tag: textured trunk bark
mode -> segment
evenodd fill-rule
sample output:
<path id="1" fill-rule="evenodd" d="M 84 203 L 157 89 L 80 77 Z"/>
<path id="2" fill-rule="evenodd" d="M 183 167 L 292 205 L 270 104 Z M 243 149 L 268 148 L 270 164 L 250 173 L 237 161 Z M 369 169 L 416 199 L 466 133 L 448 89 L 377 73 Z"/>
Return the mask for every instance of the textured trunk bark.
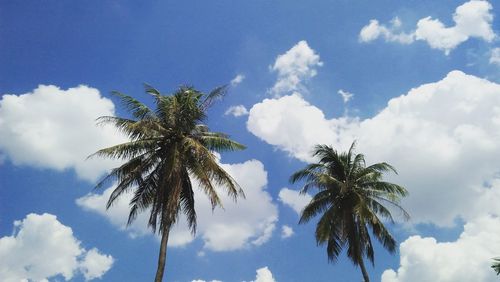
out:
<path id="1" fill-rule="evenodd" d="M 364 280 L 364 282 L 369 282 L 369 277 L 364 264 L 363 258 L 362 257 L 359 264 L 362 272 L 362 273 Z"/>
<path id="2" fill-rule="evenodd" d="M 159 255 L 158 261 L 158 265 L 155 280 L 155 282 L 161 282 L 163 279 L 164 272 L 166 261 L 166 256 L 167 248 L 169 233 L 170 226 L 166 226 L 162 232 L 162 236 Z"/>

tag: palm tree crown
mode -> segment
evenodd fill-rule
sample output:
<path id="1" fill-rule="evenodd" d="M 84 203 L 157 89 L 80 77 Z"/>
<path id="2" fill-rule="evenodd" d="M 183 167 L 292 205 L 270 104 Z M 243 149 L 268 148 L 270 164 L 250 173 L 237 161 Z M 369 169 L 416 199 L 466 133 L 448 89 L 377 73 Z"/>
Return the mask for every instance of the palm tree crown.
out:
<path id="1" fill-rule="evenodd" d="M 126 108 L 130 111 L 132 118 L 109 116 L 100 117 L 99 122 L 113 124 L 128 136 L 131 141 L 100 150 L 93 155 L 126 160 L 124 164 L 112 170 L 97 186 L 98 187 L 111 180 L 117 180 L 117 185 L 107 202 L 107 209 L 124 193 L 132 191 L 133 197 L 130 202 L 129 224 L 134 220 L 139 212 L 148 210 L 150 214 L 148 223 L 154 232 L 158 231 L 162 236 L 156 281 L 162 281 L 169 229 L 176 221 L 181 210 L 186 216 L 193 235 L 196 230 L 196 217 L 192 179 L 196 180 L 200 188 L 209 198 L 213 207 L 222 205 L 215 186 L 225 187 L 229 195 L 235 199 L 239 196 L 243 196 L 243 192 L 234 179 L 221 168 L 213 152 L 231 151 L 244 149 L 243 145 L 233 141 L 225 134 L 211 131 L 203 122 L 206 118 L 206 111 L 216 98 L 224 94 L 226 88 L 220 87 L 208 94 L 204 94 L 191 87 L 181 87 L 173 95 L 165 96 L 151 86 L 146 86 L 146 92 L 153 95 L 156 107 L 154 110 L 130 96 L 114 92 L 121 100 Z"/>
<path id="2" fill-rule="evenodd" d="M 369 230 L 386 249 L 392 253 L 396 251 L 396 242 L 384 225 L 381 219 L 387 219 L 394 223 L 391 213 L 385 203 L 401 211 L 405 218 L 410 217 L 399 204 L 400 197 L 405 197 L 408 193 L 406 189 L 393 183 L 382 181 L 383 173 L 391 171 L 396 173 L 395 169 L 387 163 L 379 163 L 367 166 L 363 155 L 354 153 L 355 142 L 353 143 L 348 152 L 339 153 L 331 147 L 326 145 L 316 145 L 313 155 L 319 159 L 318 163 L 311 164 L 293 174 L 290 179 L 292 183 L 302 180 L 306 181 L 300 193 L 305 193 L 315 187 L 318 191 L 302 211 L 299 223 L 306 223 L 316 216 L 320 215 L 315 234 L 317 245 L 326 245 L 329 262 L 335 262 L 344 247 L 347 247 L 347 255 L 354 264 L 360 267 L 365 281 L 370 281 L 364 265 L 363 257 L 367 257 L 374 265 L 374 252 Z"/>

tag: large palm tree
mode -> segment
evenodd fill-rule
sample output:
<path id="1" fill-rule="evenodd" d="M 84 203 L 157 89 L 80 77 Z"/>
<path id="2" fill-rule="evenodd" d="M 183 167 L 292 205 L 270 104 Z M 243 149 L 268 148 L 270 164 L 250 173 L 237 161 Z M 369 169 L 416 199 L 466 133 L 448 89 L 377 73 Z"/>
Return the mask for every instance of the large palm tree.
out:
<path id="1" fill-rule="evenodd" d="M 112 124 L 129 137 L 130 141 L 100 150 L 93 155 L 124 160 L 124 164 L 113 169 L 96 187 L 100 187 L 109 180 L 118 182 L 107 203 L 107 209 L 124 193 L 132 192 L 133 196 L 130 202 L 129 224 L 134 220 L 139 212 L 145 211 L 149 212 L 148 224 L 154 232 L 161 234 L 161 244 L 155 281 L 162 281 L 166 259 L 166 250 L 171 227 L 177 220 L 181 212 L 185 214 L 192 233 L 196 232 L 196 214 L 194 204 L 193 179 L 208 197 L 213 208 L 221 203 L 216 186 L 224 187 L 229 195 L 235 199 L 239 196 L 244 196 L 242 190 L 231 176 L 219 165 L 213 152 L 231 151 L 244 149 L 244 146 L 229 139 L 228 135 L 211 131 L 203 123 L 206 118 L 206 112 L 215 99 L 225 93 L 225 87 L 219 87 L 207 95 L 189 87 L 181 87 L 171 95 L 163 95 L 156 89 L 146 85 L 145 91 L 154 97 L 155 106 L 154 110 L 130 96 L 115 92 L 132 116 L 128 118 L 109 116 L 100 117 L 99 122 Z"/>
<path id="2" fill-rule="evenodd" d="M 396 249 L 396 242 L 384 225 L 383 218 L 393 222 L 393 218 L 387 205 L 399 210 L 405 218 L 409 217 L 405 210 L 399 205 L 400 198 L 408 194 L 406 189 L 398 185 L 383 181 L 382 177 L 385 172 L 396 172 L 392 166 L 386 163 L 377 163 L 366 167 L 364 155 L 354 153 L 355 142 L 353 143 L 348 152 L 339 153 L 331 147 L 326 145 L 316 145 L 313 155 L 319 159 L 318 163 L 309 164 L 303 169 L 293 174 L 290 179 L 292 183 L 302 180 L 306 181 L 300 193 L 306 193 L 312 188 L 318 189 L 317 193 L 302 211 L 299 223 L 306 223 L 316 216 L 320 215 L 316 228 L 315 236 L 318 245 L 326 245 L 329 262 L 336 262 L 343 248 L 347 248 L 347 255 L 353 263 L 361 268 L 364 281 L 368 282 L 369 278 L 364 262 L 364 256 L 374 264 L 374 251 L 369 229 L 375 237 L 389 252 L 394 253 Z"/>

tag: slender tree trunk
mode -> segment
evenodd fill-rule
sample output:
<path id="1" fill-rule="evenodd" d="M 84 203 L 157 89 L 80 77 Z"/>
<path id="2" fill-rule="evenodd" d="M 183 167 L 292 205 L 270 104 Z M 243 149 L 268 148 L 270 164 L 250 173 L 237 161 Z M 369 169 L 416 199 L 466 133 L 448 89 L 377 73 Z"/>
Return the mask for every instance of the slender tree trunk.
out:
<path id="1" fill-rule="evenodd" d="M 363 258 L 361 257 L 359 264 L 359 265 L 361 269 L 364 280 L 364 282 L 369 282 L 369 277 L 364 264 Z"/>
<path id="2" fill-rule="evenodd" d="M 170 225 L 165 225 L 164 229 L 162 232 L 162 236 L 159 255 L 158 262 L 157 270 L 155 280 L 155 282 L 161 282 L 163 279 L 164 272 L 166 261 L 166 256 L 168 240 L 169 235 Z"/>

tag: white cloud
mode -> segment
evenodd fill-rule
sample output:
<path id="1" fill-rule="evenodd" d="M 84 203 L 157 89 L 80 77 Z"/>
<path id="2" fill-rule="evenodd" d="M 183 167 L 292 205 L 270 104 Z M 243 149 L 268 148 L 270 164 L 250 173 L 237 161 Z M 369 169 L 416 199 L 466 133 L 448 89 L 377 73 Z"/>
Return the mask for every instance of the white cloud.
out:
<path id="1" fill-rule="evenodd" d="M 278 79 L 274 86 L 270 90 L 270 92 L 275 98 L 295 91 L 304 91 L 303 82 L 317 75 L 316 68 L 322 66 L 323 62 L 320 61 L 320 57 L 314 50 L 310 48 L 307 42 L 303 40 L 299 42 L 284 54 L 278 56 L 274 64 L 270 69 L 278 73 Z"/>
<path id="2" fill-rule="evenodd" d="M 294 231 L 292 227 L 285 225 L 282 226 L 282 230 L 281 237 L 284 238 L 282 239 L 291 237 L 294 233 Z"/>
<path id="3" fill-rule="evenodd" d="M 247 124 L 247 129 L 255 135 L 266 142 L 275 146 L 287 152 L 291 155 L 305 161 L 311 161 L 310 153 L 314 145 L 320 143 L 328 143 L 335 139 L 336 135 L 333 130 L 337 121 L 327 120 L 321 110 L 305 101 L 299 94 L 294 94 L 275 99 L 266 99 L 261 102 L 256 104 L 250 109 Z"/>
<path id="4" fill-rule="evenodd" d="M 80 270 L 83 274 L 86 280 L 90 280 L 102 277 L 104 273 L 106 273 L 111 267 L 114 261 L 114 259 L 110 256 L 101 254 L 96 248 L 92 248 L 92 249 L 86 252 L 83 259 L 80 263 Z"/>
<path id="5" fill-rule="evenodd" d="M 414 42 L 415 36 L 413 33 L 405 33 L 400 30 L 402 24 L 399 18 L 395 17 L 391 22 L 389 26 L 382 25 L 376 20 L 370 20 L 370 23 L 362 28 L 359 35 L 359 40 L 362 42 L 369 42 L 377 39 L 380 37 L 384 38 L 386 42 L 397 42 L 403 44 L 409 44 Z"/>
<path id="6" fill-rule="evenodd" d="M 241 105 L 235 105 L 237 106 L 232 106 L 226 110 L 225 115 L 233 115 L 234 117 L 238 117 L 246 115 L 248 115 L 248 111 L 245 106 Z"/>
<path id="7" fill-rule="evenodd" d="M 498 48 L 494 48 L 491 50 L 489 62 L 491 64 L 495 64 L 500 66 L 500 47 L 496 47 Z"/>
<path id="8" fill-rule="evenodd" d="M 261 268 L 256 271 L 257 272 L 256 279 L 253 281 L 250 282 L 276 282 L 271 272 L 267 266 L 262 268 Z"/>
<path id="9" fill-rule="evenodd" d="M 241 83 L 245 78 L 245 75 L 241 74 L 238 74 L 236 77 L 231 80 L 230 84 L 234 87 Z"/>
<path id="10" fill-rule="evenodd" d="M 435 281 L 446 282 L 464 282 L 475 281 L 480 282 L 497 281 L 496 275 L 490 267 L 493 257 L 497 257 L 500 249 L 500 218 L 491 216 L 483 216 L 465 224 L 463 232 L 457 240 L 452 242 L 439 242 L 433 237 L 412 236 L 400 244 L 400 267 L 395 271 L 390 269 L 383 272 L 381 282 L 431 282 Z"/>
<path id="11" fill-rule="evenodd" d="M 292 190 L 287 188 L 282 188 L 279 193 L 279 200 L 286 205 L 290 207 L 299 215 L 300 215 L 305 206 L 311 201 L 312 197 L 308 194 L 300 194 L 299 191 Z"/>
<path id="12" fill-rule="evenodd" d="M 255 280 L 249 282 L 276 282 L 271 272 L 267 266 L 256 270 L 257 274 Z M 192 282 L 208 282 L 210 281 L 198 279 L 196 280 L 192 280 Z M 223 281 L 217 280 L 211 280 L 210 282 L 221 282 Z"/>
<path id="13" fill-rule="evenodd" d="M 276 99 L 267 99 L 251 108 L 247 127 L 252 133 L 267 142 L 303 161 L 313 161 L 309 154 L 313 144 L 329 144 L 340 150 L 346 150 L 354 139 L 358 139 L 358 151 L 366 154 L 368 163 L 387 161 L 398 169 L 399 175 L 387 179 L 402 184 L 408 188 L 410 195 L 403 203 L 410 213 L 414 223 L 428 222 L 444 226 L 452 226 L 457 216 L 468 220 L 486 212 L 500 213 L 493 203 L 500 201 L 500 193 L 496 187 L 483 187 L 485 182 L 491 182 L 498 170 L 500 150 L 500 85 L 457 71 L 453 71 L 440 81 L 423 85 L 413 89 L 407 94 L 390 100 L 386 108 L 373 117 L 366 119 L 326 119 L 321 110 L 309 104 L 300 97 L 292 95 Z"/>
<path id="14" fill-rule="evenodd" d="M 7 282 L 15 282 L 29 280 L 40 281 L 61 275 L 66 281 L 73 278 L 76 273 L 81 272 L 87 280 L 98 278 L 102 277 L 112 266 L 114 260 L 111 256 L 102 254 L 95 248 L 88 251 L 81 247 L 79 242 L 74 236 L 71 228 L 60 223 L 54 215 L 46 214 L 41 215 L 35 214 L 28 214 L 24 220 L 14 222 L 15 230 L 12 236 L 7 236 L 0 238 L 0 280 Z"/>
<path id="15" fill-rule="evenodd" d="M 400 21 L 396 18 L 389 27 L 379 24 L 377 20 L 371 20 L 367 26 L 363 27 L 360 33 L 360 41 L 367 42 L 374 40 L 380 37 L 384 37 L 386 41 L 390 41 L 408 44 L 416 40 L 426 41 L 431 48 L 442 50 L 447 54 L 456 47 L 470 38 L 480 38 L 490 43 L 496 36 L 492 28 L 493 14 L 491 13 L 492 7 L 488 1 L 478 0 L 472 0 L 457 7 L 453 16 L 454 26 L 447 27 L 438 19 L 433 19 L 430 17 L 423 18 L 418 21 L 416 31 L 407 34 L 403 33 L 396 34 L 395 31 L 401 25 Z"/>
<path id="16" fill-rule="evenodd" d="M 480 38 L 490 43 L 495 37 L 491 24 L 493 20 L 493 15 L 489 12 L 492 8 L 491 4 L 486 1 L 471 0 L 456 8 L 453 18 L 456 26 L 450 27 L 445 27 L 443 23 L 438 19 L 433 19 L 429 17 L 419 20 L 415 33 L 417 40 L 425 40 L 433 48 L 442 50 L 448 53 L 457 46 L 472 37 Z"/>
<path id="17" fill-rule="evenodd" d="M 126 141 L 112 126 L 96 126 L 96 118 L 105 115 L 114 115 L 114 105 L 111 100 L 102 97 L 97 89 L 84 86 L 63 90 L 55 86 L 41 85 L 29 93 L 18 95 L 3 95 L 0 101 L 0 136 L 9 136 L 0 140 L 0 151 L 4 154 L 16 165 L 25 165 L 62 171 L 68 169 L 74 169 L 78 176 L 83 179 L 94 181 L 105 171 L 117 164 L 117 161 L 97 159 L 86 160 L 87 156 L 102 148 Z"/>
<path id="18" fill-rule="evenodd" d="M 338 89 L 338 93 L 342 98 L 344 103 L 346 103 L 350 101 L 354 96 L 354 94 L 344 90 L 340 89 L 339 91 Z"/>
<path id="19" fill-rule="evenodd" d="M 204 241 L 204 248 L 213 251 L 227 251 L 245 248 L 253 245 L 258 246 L 268 241 L 271 236 L 278 218 L 278 211 L 266 189 L 267 181 L 267 174 L 262 163 L 256 160 L 252 160 L 237 164 L 222 164 L 222 166 L 229 174 L 233 176 L 245 191 L 246 199 L 239 199 L 236 204 L 228 197 L 224 191 L 219 192 L 224 205 L 224 209 L 217 208 L 212 212 L 211 206 L 206 196 L 200 190 L 195 187 L 195 198 L 198 223 L 197 236 Z M 87 210 L 103 215 L 114 225 L 124 230 L 129 210 L 128 205 L 131 195 L 127 195 L 115 205 L 106 212 L 105 204 L 112 190 L 110 187 L 102 194 L 90 194 L 77 200 L 77 204 Z M 169 246 L 183 246 L 194 240 L 185 224 L 182 220 L 172 231 L 169 240 Z M 133 237 L 150 233 L 146 226 L 147 218 L 147 213 L 142 213 L 132 225 L 127 229 Z"/>

